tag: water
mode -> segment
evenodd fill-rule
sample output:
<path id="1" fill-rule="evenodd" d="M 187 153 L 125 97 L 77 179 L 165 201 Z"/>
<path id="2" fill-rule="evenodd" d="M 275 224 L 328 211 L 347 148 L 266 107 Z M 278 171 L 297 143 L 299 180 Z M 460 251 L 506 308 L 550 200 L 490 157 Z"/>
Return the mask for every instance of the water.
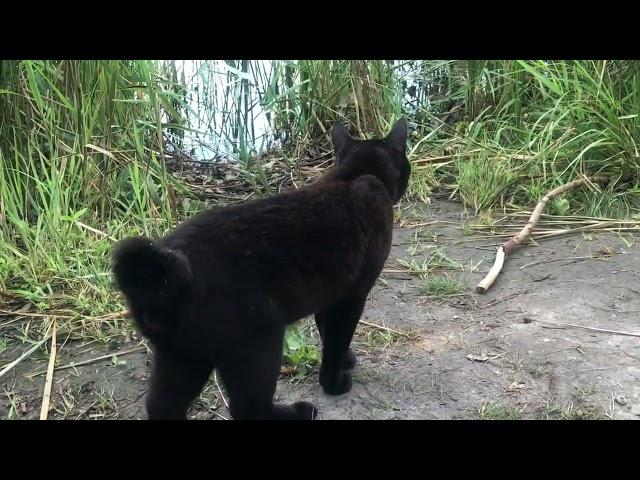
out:
<path id="1" fill-rule="evenodd" d="M 270 60 L 234 61 L 212 60 L 181 60 L 163 63 L 175 69 L 176 79 L 186 87 L 185 100 L 188 107 L 184 112 L 188 127 L 182 138 L 172 137 L 173 142 L 186 154 L 199 161 L 214 161 L 254 155 L 278 146 L 280 138 L 270 121 L 275 115 L 266 105 L 264 99 L 277 67 L 282 66 L 282 62 Z M 443 95 L 444 62 L 409 61 L 394 61 L 393 65 L 400 100 L 405 111 L 411 116 L 418 116 L 419 112 L 431 109 L 434 95 Z"/>
<path id="2" fill-rule="evenodd" d="M 178 81 L 183 81 L 187 88 L 186 97 L 187 108 L 183 113 L 186 118 L 188 129 L 184 131 L 181 150 L 199 161 L 213 161 L 230 157 L 237 157 L 244 147 L 249 154 L 259 153 L 275 144 L 275 133 L 267 118 L 267 114 L 261 102 L 274 66 L 273 61 L 248 61 L 248 72 L 244 72 L 225 61 L 215 60 L 203 61 L 184 60 L 169 62 L 175 66 Z M 174 138 L 176 144 L 179 139 Z"/>

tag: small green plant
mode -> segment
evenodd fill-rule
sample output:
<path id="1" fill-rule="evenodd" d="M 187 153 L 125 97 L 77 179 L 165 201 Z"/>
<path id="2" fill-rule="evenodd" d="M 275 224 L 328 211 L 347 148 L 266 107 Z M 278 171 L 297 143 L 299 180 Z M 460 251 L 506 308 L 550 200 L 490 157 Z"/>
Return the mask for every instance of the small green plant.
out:
<path id="1" fill-rule="evenodd" d="M 411 256 L 415 256 L 428 250 L 435 248 L 435 246 L 433 245 L 426 245 L 422 243 L 420 239 L 417 239 L 417 241 L 407 248 L 407 253 Z"/>
<path id="2" fill-rule="evenodd" d="M 505 356 L 503 362 L 506 366 L 507 364 L 511 370 L 515 371 L 519 371 L 523 367 L 524 363 L 524 358 L 520 353 L 516 351 Z"/>
<path id="3" fill-rule="evenodd" d="M 565 198 L 554 199 L 552 203 L 552 210 L 555 215 L 559 215 L 561 216 L 566 215 L 570 208 L 569 201 Z"/>
<path id="4" fill-rule="evenodd" d="M 17 394 L 9 392 L 5 389 L 4 391 L 9 401 L 9 408 L 5 418 L 8 420 L 13 420 L 19 418 L 18 405 L 20 399 Z"/>
<path id="5" fill-rule="evenodd" d="M 593 385 L 574 385 L 574 390 L 573 394 L 577 399 L 581 399 L 588 396 L 593 395 L 596 391 L 595 386 Z"/>
<path id="6" fill-rule="evenodd" d="M 427 240 L 434 243 L 437 243 L 440 236 L 438 232 L 420 229 L 416 233 L 415 237 L 418 242 L 422 239 Z"/>
<path id="7" fill-rule="evenodd" d="M 381 331 L 377 329 L 369 329 L 366 334 L 366 342 L 372 346 L 385 348 L 393 343 L 398 340 L 398 335 L 391 332 Z"/>
<path id="8" fill-rule="evenodd" d="M 502 405 L 492 402 L 486 402 L 479 408 L 478 413 L 479 417 L 484 420 L 519 420 L 521 417 L 521 411 L 514 407 Z"/>
<path id="9" fill-rule="evenodd" d="M 580 407 L 578 408 L 572 408 L 563 412 L 562 418 L 569 420 L 600 420 L 604 418 L 603 414 L 599 412 L 596 408 L 592 407 Z"/>
<path id="10" fill-rule="evenodd" d="M 469 159 L 459 159 L 455 161 L 458 170 L 457 183 L 460 195 L 465 203 L 474 208 L 476 214 L 495 205 L 516 178 L 513 168 L 509 162 L 493 159 L 489 159 L 484 155 Z"/>
<path id="11" fill-rule="evenodd" d="M 598 420 L 604 418 L 603 414 L 594 407 L 584 407 L 584 406 L 576 408 L 573 402 L 569 401 L 562 405 L 550 404 L 545 405 L 539 415 L 544 419 L 571 420 Z"/>
<path id="12" fill-rule="evenodd" d="M 295 326 L 288 328 L 285 337 L 283 348 L 283 359 L 285 363 L 294 367 L 297 371 L 294 379 L 300 379 L 306 377 L 310 372 L 312 368 L 318 364 L 319 358 L 319 353 L 317 347 L 309 342 L 303 331 L 300 327 Z"/>
<path id="13" fill-rule="evenodd" d="M 422 294 L 429 297 L 440 299 L 462 294 L 465 290 L 465 284 L 461 280 L 452 278 L 447 275 L 441 276 L 428 276 L 422 287 Z"/>
<path id="14" fill-rule="evenodd" d="M 102 389 L 97 395 L 97 406 L 100 413 L 106 416 L 106 415 L 113 414 L 117 415 L 118 410 L 118 406 L 116 401 L 114 397 L 114 392 Z"/>
<path id="15" fill-rule="evenodd" d="M 474 271 L 477 267 L 472 264 L 467 267 L 460 261 L 450 258 L 446 253 L 444 248 L 440 247 L 433 249 L 426 259 L 420 264 L 413 258 L 409 260 L 401 259 L 396 260 L 398 264 L 408 269 L 409 273 L 418 275 L 424 278 L 429 274 L 435 271 L 448 270 L 455 270 L 463 272 L 468 270 L 470 272 Z M 418 253 L 419 248 L 415 246 L 410 248 L 410 253 Z"/>
<path id="16" fill-rule="evenodd" d="M 530 369 L 529 372 L 532 377 L 537 379 L 542 377 L 548 374 L 548 366 L 546 365 L 539 365 L 534 368 Z"/>
<path id="17" fill-rule="evenodd" d="M 427 166 L 425 167 L 413 167 L 406 194 L 406 198 L 417 200 L 424 203 L 429 203 L 431 193 L 439 184 L 439 183 L 435 175 L 435 169 L 431 166 Z"/>

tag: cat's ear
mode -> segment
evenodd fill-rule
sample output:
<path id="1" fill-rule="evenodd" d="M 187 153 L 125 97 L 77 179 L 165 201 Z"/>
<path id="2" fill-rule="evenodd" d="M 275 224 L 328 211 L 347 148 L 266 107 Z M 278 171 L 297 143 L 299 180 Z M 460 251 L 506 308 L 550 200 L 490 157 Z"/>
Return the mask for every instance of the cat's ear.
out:
<path id="1" fill-rule="evenodd" d="M 337 154 L 352 142 L 352 138 L 346 128 L 342 123 L 336 123 L 333 127 L 331 133 L 332 141 L 336 154 Z"/>
<path id="2" fill-rule="evenodd" d="M 385 140 L 392 145 L 404 154 L 406 153 L 407 139 L 407 122 L 405 118 L 400 118 L 396 123 Z"/>

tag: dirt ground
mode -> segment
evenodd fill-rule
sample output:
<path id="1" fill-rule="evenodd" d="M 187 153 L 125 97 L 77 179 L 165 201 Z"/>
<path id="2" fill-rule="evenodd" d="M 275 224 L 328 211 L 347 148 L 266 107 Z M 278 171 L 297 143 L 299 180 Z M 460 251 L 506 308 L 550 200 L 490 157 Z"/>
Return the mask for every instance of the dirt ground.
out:
<path id="1" fill-rule="evenodd" d="M 485 295 L 475 294 L 474 287 L 492 266 L 497 241 L 464 236 L 461 227 L 462 209 L 458 204 L 442 201 L 412 209 L 422 227 L 396 228 L 393 248 L 385 270 L 371 295 L 352 345 L 358 359 L 352 391 L 339 397 L 326 396 L 319 387 L 317 366 L 303 380 L 283 375 L 279 382 L 276 397 L 282 403 L 302 399 L 314 402 L 319 408 L 319 419 L 640 419 L 640 243 L 611 234 L 576 235 L 545 241 L 538 247 L 528 246 L 513 252 L 495 286 Z M 50 418 L 83 419 L 145 419 L 144 402 L 150 357 L 135 339 L 105 346 L 98 343 L 64 345 L 59 350 L 58 365 L 88 361 L 92 363 L 56 371 L 52 391 Z M 48 356 L 39 350 L 0 379 L 0 418 L 34 419 L 39 417 L 45 374 L 26 379 L 25 375 L 46 370 Z M 419 265 L 437 249 L 462 266 L 438 273 L 465 282 L 465 292 L 439 301 L 421 295 L 425 280 L 397 263 L 397 259 L 414 259 Z M 223 392 L 213 379 L 191 409 L 191 419 L 229 419 Z M 16 343 L 0 318 L 0 331 L 6 347 L 0 355 L 0 370 L 31 346 Z M 636 336 L 585 329 L 578 326 L 632 333 Z M 597 258 L 581 258 L 606 250 L 610 255 Z M 102 355 L 105 360 L 92 362 Z"/>

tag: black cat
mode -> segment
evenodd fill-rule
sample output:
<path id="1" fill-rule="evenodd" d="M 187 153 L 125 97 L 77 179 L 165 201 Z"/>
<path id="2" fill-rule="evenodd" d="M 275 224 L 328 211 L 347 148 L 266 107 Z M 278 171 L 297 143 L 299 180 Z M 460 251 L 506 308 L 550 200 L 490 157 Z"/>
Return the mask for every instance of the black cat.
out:
<path id="1" fill-rule="evenodd" d="M 151 342 L 154 350 L 152 377 L 146 404 L 149 419 L 185 419 L 190 404 L 198 395 L 216 367 L 230 397 L 230 412 L 234 419 L 314 419 L 318 410 L 309 402 L 297 402 L 288 406 L 272 404 L 281 365 L 284 327 L 313 313 L 323 342 L 319 379 L 324 391 L 335 396 L 350 391 L 352 384 L 350 371 L 357 362 L 349 347 L 367 297 L 389 254 L 392 238 L 393 206 L 406 191 L 411 168 L 406 156 L 407 122 L 401 118 L 385 139 L 354 140 L 340 123 L 331 131 L 338 164 L 314 183 L 298 190 L 232 207 L 206 210 L 181 224 L 170 234 L 157 241 L 139 237 L 120 240 L 113 254 L 113 270 L 118 288 L 124 293 L 138 328 Z"/>

